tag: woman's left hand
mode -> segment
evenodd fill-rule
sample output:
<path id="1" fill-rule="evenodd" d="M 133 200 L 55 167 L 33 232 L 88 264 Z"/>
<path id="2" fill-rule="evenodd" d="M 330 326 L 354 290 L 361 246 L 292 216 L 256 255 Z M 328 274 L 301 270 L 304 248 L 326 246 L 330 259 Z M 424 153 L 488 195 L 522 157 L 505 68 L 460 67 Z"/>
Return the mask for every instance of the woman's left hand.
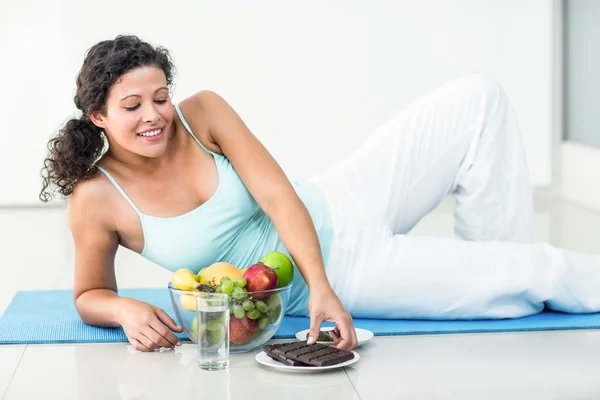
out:
<path id="1" fill-rule="evenodd" d="M 323 286 L 318 288 L 311 288 L 310 298 L 309 296 L 310 330 L 308 344 L 313 344 L 318 338 L 322 322 L 326 321 L 335 323 L 335 329 L 329 332 L 334 340 L 335 347 L 341 350 L 349 350 L 357 346 L 358 343 L 355 329 L 354 328 L 352 318 L 330 286 Z"/>

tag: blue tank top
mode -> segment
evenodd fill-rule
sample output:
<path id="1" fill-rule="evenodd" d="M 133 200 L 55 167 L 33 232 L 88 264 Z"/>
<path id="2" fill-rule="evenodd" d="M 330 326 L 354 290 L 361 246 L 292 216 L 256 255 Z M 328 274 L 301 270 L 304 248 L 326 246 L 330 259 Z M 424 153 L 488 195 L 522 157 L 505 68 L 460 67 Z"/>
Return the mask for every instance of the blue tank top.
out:
<path id="1" fill-rule="evenodd" d="M 143 257 L 171 271 L 187 268 L 195 272 L 216 262 L 223 261 L 230 263 L 241 270 L 257 262 L 267 252 L 276 250 L 285 254 L 293 261 L 280 239 L 270 218 L 259 206 L 249 192 L 227 157 L 211 151 L 202 144 L 194 134 L 177 105 L 174 106 L 182 123 L 200 147 L 213 156 L 218 174 L 218 189 L 208 200 L 192 211 L 175 217 L 157 217 L 141 212 L 117 182 L 104 168 L 97 166 L 108 178 L 140 217 L 144 240 Z M 294 189 L 309 211 L 317 232 L 325 265 L 329 256 L 332 234 L 331 218 L 327 202 L 320 188 L 309 180 L 292 182 Z M 308 289 L 294 262 L 295 271 L 287 313 L 294 315 L 307 315 Z"/>

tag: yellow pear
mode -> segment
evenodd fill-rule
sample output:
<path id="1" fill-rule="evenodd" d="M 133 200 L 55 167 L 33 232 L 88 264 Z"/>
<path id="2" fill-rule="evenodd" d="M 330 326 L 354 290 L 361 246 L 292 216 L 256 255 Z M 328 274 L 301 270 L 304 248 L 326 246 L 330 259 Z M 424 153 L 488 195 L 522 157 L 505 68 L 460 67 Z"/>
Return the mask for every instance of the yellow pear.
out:
<path id="1" fill-rule="evenodd" d="M 182 294 L 180 297 L 180 302 L 183 307 L 188 310 L 192 311 L 196 311 L 196 296 L 189 294 Z"/>

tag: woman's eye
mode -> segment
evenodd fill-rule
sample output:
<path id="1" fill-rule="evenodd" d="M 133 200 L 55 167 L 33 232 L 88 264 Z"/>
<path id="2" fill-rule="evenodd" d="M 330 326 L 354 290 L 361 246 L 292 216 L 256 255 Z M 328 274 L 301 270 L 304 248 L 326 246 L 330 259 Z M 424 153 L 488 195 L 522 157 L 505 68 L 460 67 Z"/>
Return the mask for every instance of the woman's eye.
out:
<path id="1" fill-rule="evenodd" d="M 135 105 L 137 106 L 131 107 L 125 107 L 126 110 L 130 111 L 134 111 L 139 108 L 140 104 Z M 167 100 L 165 99 L 163 100 L 155 100 L 155 102 L 159 104 L 163 104 L 166 103 Z"/>

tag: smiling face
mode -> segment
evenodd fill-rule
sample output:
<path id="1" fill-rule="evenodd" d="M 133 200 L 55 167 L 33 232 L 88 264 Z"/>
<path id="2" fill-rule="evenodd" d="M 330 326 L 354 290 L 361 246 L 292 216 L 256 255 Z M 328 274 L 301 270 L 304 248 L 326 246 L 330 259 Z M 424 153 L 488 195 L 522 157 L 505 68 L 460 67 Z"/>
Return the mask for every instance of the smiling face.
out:
<path id="1" fill-rule="evenodd" d="M 173 125 L 174 112 L 167 85 L 165 74 L 160 68 L 150 66 L 137 68 L 122 75 L 110 89 L 106 104 L 106 114 L 102 115 L 98 112 L 92 114 L 91 118 L 94 123 L 105 131 L 109 141 L 110 151 L 123 154 L 123 150 L 144 157 L 155 158 L 164 154 L 167 148 Z"/>

